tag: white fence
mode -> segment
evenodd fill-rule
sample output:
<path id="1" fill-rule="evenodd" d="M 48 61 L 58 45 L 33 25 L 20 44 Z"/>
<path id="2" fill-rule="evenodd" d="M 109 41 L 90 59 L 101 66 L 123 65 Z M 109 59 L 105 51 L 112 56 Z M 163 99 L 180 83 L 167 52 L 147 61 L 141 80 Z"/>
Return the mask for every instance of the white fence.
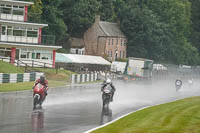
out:
<path id="1" fill-rule="evenodd" d="M 0 73 L 0 84 L 5 83 L 12 83 L 23 82 L 27 82 L 34 81 L 40 77 L 42 75 L 44 75 L 44 73 L 39 73 L 33 72 L 35 73 L 31 73 L 15 74 L 10 74 Z"/>

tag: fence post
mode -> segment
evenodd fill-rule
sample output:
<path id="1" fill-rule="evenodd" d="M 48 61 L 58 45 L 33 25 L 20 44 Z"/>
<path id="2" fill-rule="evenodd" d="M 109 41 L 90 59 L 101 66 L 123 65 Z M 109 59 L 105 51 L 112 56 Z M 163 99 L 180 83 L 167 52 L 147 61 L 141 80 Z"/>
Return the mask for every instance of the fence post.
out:
<path id="1" fill-rule="evenodd" d="M 19 58 L 17 61 L 17 67 L 19 67 Z"/>
<path id="2" fill-rule="evenodd" d="M 26 63 L 25 70 L 25 74 L 27 71 L 27 65 Z"/>
<path id="3" fill-rule="evenodd" d="M 32 69 L 34 65 L 34 60 L 32 60 Z"/>
<path id="4" fill-rule="evenodd" d="M 58 67 L 56 65 L 56 74 L 58 74 Z"/>
<path id="5" fill-rule="evenodd" d="M 45 68 L 46 62 L 45 64 L 44 62 L 44 70 Z"/>

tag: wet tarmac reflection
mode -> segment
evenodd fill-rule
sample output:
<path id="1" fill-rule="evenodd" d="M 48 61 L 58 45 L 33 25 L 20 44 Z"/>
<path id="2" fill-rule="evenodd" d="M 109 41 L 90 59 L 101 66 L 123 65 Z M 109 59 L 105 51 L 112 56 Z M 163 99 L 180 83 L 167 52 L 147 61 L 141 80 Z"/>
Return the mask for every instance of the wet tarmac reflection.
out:
<path id="1" fill-rule="evenodd" d="M 102 107 L 101 118 L 100 125 L 102 125 L 106 123 L 111 121 L 112 119 L 112 111 L 109 107 L 109 106 L 105 107 Z"/>
<path id="2" fill-rule="evenodd" d="M 38 133 L 42 132 L 40 133 L 42 133 L 44 128 L 44 112 L 41 110 L 34 110 L 32 113 L 31 117 L 32 125 L 32 131 Z"/>

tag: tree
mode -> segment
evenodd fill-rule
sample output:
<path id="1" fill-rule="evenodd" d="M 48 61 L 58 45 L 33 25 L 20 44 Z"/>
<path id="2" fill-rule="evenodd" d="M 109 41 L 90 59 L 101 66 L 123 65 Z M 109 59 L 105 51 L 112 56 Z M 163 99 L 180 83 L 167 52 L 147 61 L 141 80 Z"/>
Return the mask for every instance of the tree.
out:
<path id="1" fill-rule="evenodd" d="M 123 10 L 123 15 L 121 19 L 121 27 L 128 39 L 128 56 L 140 57 L 158 60 L 164 60 L 166 51 L 166 43 L 164 43 L 168 41 L 168 39 L 166 36 L 166 29 L 167 25 L 158 21 L 158 19 L 153 12 L 146 7 L 145 6 L 142 10 L 139 6 L 135 6 L 134 4 L 134 8 L 130 5 L 131 6 L 127 6 L 127 8 Z"/>
<path id="2" fill-rule="evenodd" d="M 132 56 L 149 58 L 153 59 L 157 61 L 167 61 L 171 63 L 180 64 L 180 63 L 185 64 L 190 64 L 195 62 L 194 60 L 198 61 L 196 57 L 199 57 L 198 52 L 196 52 L 196 48 L 191 46 L 188 40 L 190 28 L 191 21 L 190 20 L 191 13 L 190 12 L 190 2 L 187 0 L 127 0 L 123 0 L 126 2 L 126 6 L 121 6 L 124 8 L 118 14 L 121 20 L 122 24 L 121 26 L 123 31 L 128 38 L 128 56 Z M 191 55 L 195 56 L 191 59 Z"/>
<path id="3" fill-rule="evenodd" d="M 100 12 L 101 20 L 106 21 L 113 22 L 111 21 L 116 20 L 116 17 L 114 9 L 114 1 L 112 0 L 99 0 L 99 1 L 101 4 L 100 8 Z"/>
<path id="4" fill-rule="evenodd" d="M 168 44 L 168 51 L 169 55 L 168 58 L 171 62 L 179 64 L 180 63 L 187 64 L 188 62 L 186 59 L 182 60 L 182 57 L 185 57 L 185 55 L 181 55 L 190 51 L 182 51 L 187 49 L 184 47 L 189 47 L 189 45 L 191 45 L 188 41 L 189 32 L 190 28 L 191 21 L 190 20 L 191 13 L 190 12 L 190 2 L 187 0 L 162 0 L 149 0 L 146 4 L 149 8 L 150 9 L 158 16 L 159 20 L 160 21 L 168 25 L 168 31 L 170 34 L 170 42 L 172 42 Z"/>
<path id="5" fill-rule="evenodd" d="M 29 9 L 28 17 L 28 21 L 40 23 L 39 22 L 43 21 L 41 20 L 42 10 L 42 1 L 40 0 L 34 0 L 31 2 L 34 2 L 33 6 L 32 4 L 31 7 Z"/>
<path id="6" fill-rule="evenodd" d="M 43 6 L 43 11 L 42 18 L 43 22 L 48 24 L 48 27 L 43 28 L 43 33 L 46 34 L 50 34 L 56 36 L 56 41 L 57 41 L 67 38 L 67 27 L 64 22 L 62 18 L 63 16 L 62 12 L 63 11 L 59 10 L 59 7 L 62 3 L 62 1 L 58 0 L 42 0 Z"/>
<path id="7" fill-rule="evenodd" d="M 96 0 L 75 0 L 77 1 L 71 0 L 64 0 L 61 7 L 63 10 L 63 18 L 65 23 L 69 28 L 69 34 L 74 37 L 82 37 L 84 32 L 93 24 L 95 19 L 95 15 L 98 14 L 99 10 L 100 3 Z"/>
<path id="8" fill-rule="evenodd" d="M 191 4 L 191 28 L 190 33 L 191 33 L 189 38 L 191 42 L 191 44 L 197 48 L 200 54 L 200 7 L 199 9 L 200 5 L 200 1 L 198 0 L 190 0 Z"/>

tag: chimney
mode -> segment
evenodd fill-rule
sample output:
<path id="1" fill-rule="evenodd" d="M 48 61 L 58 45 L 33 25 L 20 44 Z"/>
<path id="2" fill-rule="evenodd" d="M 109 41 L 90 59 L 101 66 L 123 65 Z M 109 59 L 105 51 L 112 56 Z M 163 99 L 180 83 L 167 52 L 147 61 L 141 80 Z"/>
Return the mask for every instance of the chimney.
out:
<path id="1" fill-rule="evenodd" d="M 101 22 L 100 21 L 100 15 L 96 15 L 95 18 L 95 23 Z"/>

